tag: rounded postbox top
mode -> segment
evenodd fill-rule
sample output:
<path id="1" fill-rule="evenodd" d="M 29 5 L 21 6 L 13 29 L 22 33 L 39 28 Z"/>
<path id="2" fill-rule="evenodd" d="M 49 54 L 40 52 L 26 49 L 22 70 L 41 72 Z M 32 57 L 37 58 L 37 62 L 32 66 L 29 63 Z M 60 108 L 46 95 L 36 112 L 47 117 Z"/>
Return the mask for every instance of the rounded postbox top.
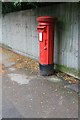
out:
<path id="1" fill-rule="evenodd" d="M 57 17 L 47 16 L 40 16 L 42 17 L 38 17 L 37 20 L 39 22 L 48 22 L 53 23 L 53 22 L 56 18 Z"/>

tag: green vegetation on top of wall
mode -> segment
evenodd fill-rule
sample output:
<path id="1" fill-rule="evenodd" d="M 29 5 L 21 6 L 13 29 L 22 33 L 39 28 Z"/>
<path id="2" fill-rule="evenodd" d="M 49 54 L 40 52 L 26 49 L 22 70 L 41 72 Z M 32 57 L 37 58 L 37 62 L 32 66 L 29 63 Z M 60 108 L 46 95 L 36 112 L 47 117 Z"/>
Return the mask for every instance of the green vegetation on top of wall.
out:
<path id="1" fill-rule="evenodd" d="M 2 12 L 4 15 L 11 12 L 22 11 L 22 10 L 33 9 L 44 6 L 52 5 L 54 3 L 42 2 L 30 2 L 29 0 L 25 2 L 19 2 L 19 0 L 13 0 L 13 2 L 2 2 Z"/>
<path id="2" fill-rule="evenodd" d="M 18 2 L 17 0 L 13 2 L 3 2 L 2 5 L 2 12 L 4 15 L 11 12 L 22 11 L 20 10 L 32 9 L 36 8 L 38 5 L 37 1 L 36 3 L 34 2 Z"/>

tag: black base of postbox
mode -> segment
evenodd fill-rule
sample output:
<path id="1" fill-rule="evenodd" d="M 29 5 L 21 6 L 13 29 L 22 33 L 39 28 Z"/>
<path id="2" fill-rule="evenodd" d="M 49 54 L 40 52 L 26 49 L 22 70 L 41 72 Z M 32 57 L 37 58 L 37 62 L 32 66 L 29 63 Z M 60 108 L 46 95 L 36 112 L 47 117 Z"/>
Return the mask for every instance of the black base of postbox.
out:
<path id="1" fill-rule="evenodd" d="M 39 64 L 40 71 L 40 75 L 47 76 L 52 75 L 54 72 L 54 64 L 47 64 L 49 65 L 43 64 Z"/>

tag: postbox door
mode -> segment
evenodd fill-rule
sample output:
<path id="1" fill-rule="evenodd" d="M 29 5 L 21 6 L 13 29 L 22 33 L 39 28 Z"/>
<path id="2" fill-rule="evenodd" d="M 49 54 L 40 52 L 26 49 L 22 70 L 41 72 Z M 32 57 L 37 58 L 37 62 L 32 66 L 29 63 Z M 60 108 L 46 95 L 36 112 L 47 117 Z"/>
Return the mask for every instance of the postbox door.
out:
<path id="1" fill-rule="evenodd" d="M 47 26 L 39 26 L 38 29 L 39 34 L 38 37 L 39 37 L 38 40 L 39 38 L 40 50 L 39 49 L 40 52 L 40 63 L 43 64 L 48 64 L 48 47 L 47 34 Z"/>

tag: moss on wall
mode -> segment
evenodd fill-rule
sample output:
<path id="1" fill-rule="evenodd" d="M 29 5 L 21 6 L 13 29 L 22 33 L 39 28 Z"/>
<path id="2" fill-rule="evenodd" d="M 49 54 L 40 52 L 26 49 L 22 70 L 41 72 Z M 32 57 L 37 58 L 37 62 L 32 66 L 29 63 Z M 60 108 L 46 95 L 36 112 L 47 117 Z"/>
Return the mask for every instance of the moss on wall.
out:
<path id="1" fill-rule="evenodd" d="M 55 64 L 55 69 L 66 73 L 76 77 L 80 79 L 80 70 L 76 70 L 75 68 L 70 68 L 66 66 L 57 64 Z"/>

